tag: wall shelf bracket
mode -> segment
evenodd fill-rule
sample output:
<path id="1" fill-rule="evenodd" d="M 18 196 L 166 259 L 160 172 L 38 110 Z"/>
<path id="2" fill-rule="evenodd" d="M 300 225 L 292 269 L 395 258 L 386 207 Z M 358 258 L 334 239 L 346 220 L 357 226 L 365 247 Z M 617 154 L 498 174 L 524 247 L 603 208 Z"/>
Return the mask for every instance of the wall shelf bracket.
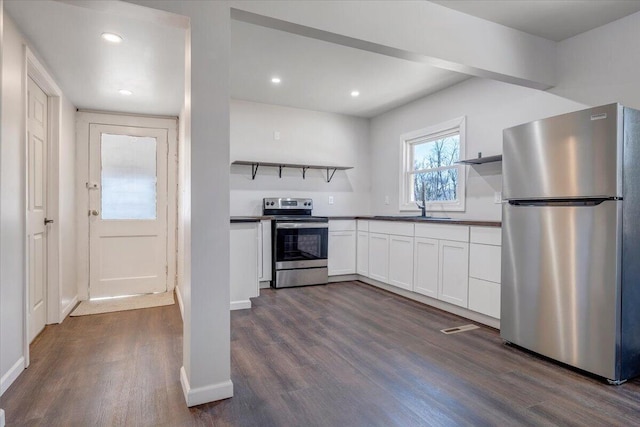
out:
<path id="1" fill-rule="evenodd" d="M 327 170 L 327 183 L 331 182 L 332 179 L 337 169 L 338 168 L 331 168 L 327 167 L 326 172 Z M 331 174 L 329 176 L 329 171 L 332 170 Z"/>
<path id="2" fill-rule="evenodd" d="M 252 180 L 255 180 L 256 174 L 258 170 L 259 164 L 260 163 L 253 163 L 251 164 L 252 170 Z"/>

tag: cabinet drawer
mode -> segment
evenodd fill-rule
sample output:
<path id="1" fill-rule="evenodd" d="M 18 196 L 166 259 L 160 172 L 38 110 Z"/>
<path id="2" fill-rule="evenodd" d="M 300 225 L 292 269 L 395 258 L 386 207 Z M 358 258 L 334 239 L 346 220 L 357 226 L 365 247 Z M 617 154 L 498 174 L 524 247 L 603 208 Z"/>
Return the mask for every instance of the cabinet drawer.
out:
<path id="1" fill-rule="evenodd" d="M 473 243 L 470 245 L 469 268 L 469 275 L 472 277 L 497 283 L 501 282 L 501 246 L 486 245 Z"/>
<path id="2" fill-rule="evenodd" d="M 356 220 L 329 220 L 329 231 L 356 231 Z"/>
<path id="3" fill-rule="evenodd" d="M 414 223 L 402 222 L 380 221 L 369 221 L 369 231 L 371 232 L 383 234 L 396 235 L 412 237 L 414 236 Z"/>
<path id="4" fill-rule="evenodd" d="M 369 231 L 369 221 L 365 220 L 357 220 L 357 230 L 360 231 Z"/>
<path id="5" fill-rule="evenodd" d="M 469 226 L 449 225 L 427 224 L 415 224 L 415 236 L 420 237 L 444 240 L 467 242 L 469 241 Z"/>
<path id="6" fill-rule="evenodd" d="M 500 284 L 473 278 L 469 278 L 469 297 L 468 308 L 472 310 L 492 317 L 498 319 L 500 318 Z"/>
<path id="7" fill-rule="evenodd" d="M 470 228 L 470 242 L 490 245 L 494 245 L 501 246 L 501 228 L 497 227 L 474 227 L 476 226 Z"/>

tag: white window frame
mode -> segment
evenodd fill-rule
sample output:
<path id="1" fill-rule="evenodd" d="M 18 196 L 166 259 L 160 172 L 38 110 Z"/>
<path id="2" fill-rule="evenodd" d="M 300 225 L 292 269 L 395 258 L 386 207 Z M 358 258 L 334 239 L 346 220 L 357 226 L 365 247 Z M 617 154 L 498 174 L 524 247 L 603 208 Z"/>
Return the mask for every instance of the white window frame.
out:
<path id="1" fill-rule="evenodd" d="M 409 202 L 411 199 L 410 190 L 411 186 L 409 181 L 410 173 L 412 167 L 411 160 L 411 143 L 417 139 L 426 139 L 442 134 L 454 131 L 459 131 L 459 145 L 460 159 L 465 159 L 466 135 L 466 117 L 462 116 L 436 125 L 406 133 L 400 136 L 400 172 L 399 207 L 400 211 L 410 211 L 419 212 L 420 210 L 414 202 Z M 426 210 L 432 212 L 465 211 L 466 191 L 466 169 L 463 164 L 458 164 L 458 186 L 457 190 L 458 198 L 456 201 L 439 201 L 427 203 Z"/>

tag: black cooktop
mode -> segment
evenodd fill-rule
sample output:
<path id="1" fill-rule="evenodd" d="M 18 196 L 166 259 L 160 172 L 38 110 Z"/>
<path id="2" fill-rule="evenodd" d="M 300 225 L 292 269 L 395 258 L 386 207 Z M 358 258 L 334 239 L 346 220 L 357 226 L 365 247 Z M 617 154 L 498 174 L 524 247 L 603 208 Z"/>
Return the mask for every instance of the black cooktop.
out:
<path id="1" fill-rule="evenodd" d="M 274 215 L 275 221 L 285 221 L 308 222 L 328 222 L 328 217 L 323 217 L 304 215 Z"/>

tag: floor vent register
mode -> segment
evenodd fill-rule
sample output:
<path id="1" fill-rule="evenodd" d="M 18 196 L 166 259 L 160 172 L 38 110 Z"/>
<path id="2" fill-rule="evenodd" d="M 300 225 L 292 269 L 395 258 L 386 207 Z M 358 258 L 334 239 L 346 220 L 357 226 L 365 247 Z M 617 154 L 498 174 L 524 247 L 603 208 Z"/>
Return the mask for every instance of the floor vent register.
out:
<path id="1" fill-rule="evenodd" d="M 441 330 L 442 333 L 447 334 L 453 334 L 461 332 L 464 332 L 480 328 L 476 325 L 472 324 L 467 324 L 469 325 L 466 325 L 444 329 Z"/>

